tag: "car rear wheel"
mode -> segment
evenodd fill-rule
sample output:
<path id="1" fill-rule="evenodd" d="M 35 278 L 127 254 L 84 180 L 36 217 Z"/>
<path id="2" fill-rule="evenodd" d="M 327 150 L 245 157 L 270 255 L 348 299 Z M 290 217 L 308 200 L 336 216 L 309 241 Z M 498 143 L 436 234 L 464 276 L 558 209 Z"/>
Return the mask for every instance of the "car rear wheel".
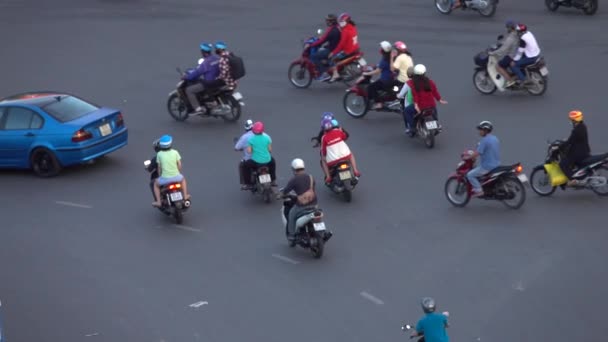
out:
<path id="1" fill-rule="evenodd" d="M 30 159 L 31 168 L 37 176 L 46 178 L 56 176 L 61 170 L 61 166 L 59 162 L 53 153 L 49 150 L 45 148 L 38 148 L 32 152 Z"/>

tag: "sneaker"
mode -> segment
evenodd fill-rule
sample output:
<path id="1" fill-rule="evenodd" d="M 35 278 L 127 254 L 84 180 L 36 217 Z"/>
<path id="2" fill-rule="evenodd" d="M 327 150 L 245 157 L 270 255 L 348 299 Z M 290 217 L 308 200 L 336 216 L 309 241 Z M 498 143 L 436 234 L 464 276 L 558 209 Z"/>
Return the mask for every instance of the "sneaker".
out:
<path id="1" fill-rule="evenodd" d="M 516 81 L 515 80 L 511 80 L 507 82 L 505 86 L 507 88 L 509 88 L 516 84 Z"/>
<path id="2" fill-rule="evenodd" d="M 321 75 L 322 76 L 317 77 L 317 80 L 321 82 L 323 82 L 327 81 L 331 79 L 331 76 L 329 74 L 325 73 Z"/>
<path id="3" fill-rule="evenodd" d="M 484 196 L 484 194 L 483 190 L 479 191 L 473 191 L 471 198 L 472 197 L 480 197 Z"/>
<path id="4" fill-rule="evenodd" d="M 195 113 L 198 113 L 203 111 L 204 110 L 202 106 L 200 106 L 195 109 Z"/>

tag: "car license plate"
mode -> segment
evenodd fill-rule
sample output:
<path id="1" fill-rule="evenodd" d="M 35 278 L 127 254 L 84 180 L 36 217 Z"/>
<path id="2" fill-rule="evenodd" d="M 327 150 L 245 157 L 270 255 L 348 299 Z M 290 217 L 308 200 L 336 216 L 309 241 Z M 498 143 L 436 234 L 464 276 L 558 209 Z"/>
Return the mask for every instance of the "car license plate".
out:
<path id="1" fill-rule="evenodd" d="M 313 223 L 314 229 L 316 231 L 321 231 L 326 230 L 324 222 L 320 222 L 318 223 Z"/>
<path id="2" fill-rule="evenodd" d="M 244 97 L 238 92 L 237 92 L 233 94 L 233 96 L 237 101 L 242 99 Z"/>
<path id="3" fill-rule="evenodd" d="M 524 174 L 520 174 L 517 176 L 519 180 L 523 183 L 528 182 L 528 179 L 526 175 Z"/>
<path id="4" fill-rule="evenodd" d="M 437 121 L 427 121 L 426 124 L 426 128 L 429 130 L 433 129 L 437 129 L 438 128 Z"/>
<path id="5" fill-rule="evenodd" d="M 366 60 L 364 58 L 360 58 L 359 61 L 359 65 L 362 66 L 366 66 L 367 64 Z"/>
<path id="6" fill-rule="evenodd" d="M 547 67 L 544 66 L 540 68 L 540 72 L 542 76 L 547 76 L 549 72 L 548 71 Z"/>
<path id="7" fill-rule="evenodd" d="M 100 126 L 99 127 L 100 132 L 102 136 L 106 136 L 112 133 L 112 131 L 109 123 L 107 123 Z"/>
<path id="8" fill-rule="evenodd" d="M 350 171 L 344 171 L 339 173 L 339 176 L 341 180 L 347 180 L 352 178 L 351 173 Z"/>
<path id="9" fill-rule="evenodd" d="M 258 177 L 261 184 L 271 183 L 271 176 L 268 174 L 263 174 Z"/>
<path id="10" fill-rule="evenodd" d="M 183 196 L 181 192 L 174 192 L 170 194 L 170 198 L 172 202 L 178 201 L 183 199 Z"/>

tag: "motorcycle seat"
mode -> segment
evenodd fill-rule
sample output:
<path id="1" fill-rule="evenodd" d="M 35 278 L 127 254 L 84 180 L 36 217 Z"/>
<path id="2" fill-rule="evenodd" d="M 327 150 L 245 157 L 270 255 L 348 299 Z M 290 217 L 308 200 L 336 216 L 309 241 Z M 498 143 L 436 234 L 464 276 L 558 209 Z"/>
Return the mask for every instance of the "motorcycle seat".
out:
<path id="1" fill-rule="evenodd" d="M 518 164 L 515 164 L 511 165 L 502 165 L 497 167 L 493 169 L 482 177 L 483 179 L 490 177 L 495 174 L 507 171 L 509 171 L 515 168 Z"/>
<path id="2" fill-rule="evenodd" d="M 588 165 L 599 162 L 603 160 L 608 158 L 608 153 L 603 153 L 605 154 L 596 155 L 592 155 L 581 162 L 581 165 L 585 166 Z"/>
<path id="3" fill-rule="evenodd" d="M 544 60 L 542 56 L 541 56 L 533 63 L 526 66 L 525 67 L 526 69 L 530 69 L 539 68 L 543 66 L 544 64 Z"/>

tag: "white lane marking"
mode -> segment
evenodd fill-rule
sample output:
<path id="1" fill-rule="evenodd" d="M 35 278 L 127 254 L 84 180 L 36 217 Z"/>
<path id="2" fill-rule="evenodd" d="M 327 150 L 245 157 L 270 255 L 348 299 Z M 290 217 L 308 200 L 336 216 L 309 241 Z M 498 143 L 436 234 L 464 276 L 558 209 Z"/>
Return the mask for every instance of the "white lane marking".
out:
<path id="1" fill-rule="evenodd" d="M 185 230 L 193 232 L 201 232 L 201 230 L 196 228 L 194 228 L 187 226 L 175 224 L 173 226 L 179 229 Z"/>
<path id="2" fill-rule="evenodd" d="M 71 202 L 61 201 L 55 201 L 55 203 L 61 205 L 70 206 L 74 207 L 91 209 L 92 207 L 92 206 L 81 204 Z"/>
<path id="3" fill-rule="evenodd" d="M 90 337 L 97 336 L 100 334 L 96 332 L 97 333 L 93 333 L 85 335 L 85 337 Z"/>
<path id="4" fill-rule="evenodd" d="M 523 281 L 519 280 L 521 281 L 519 281 L 515 284 L 514 284 L 513 288 L 518 291 L 524 291 L 525 289 L 523 283 Z"/>
<path id="5" fill-rule="evenodd" d="M 366 299 L 367 299 L 378 305 L 383 305 L 384 303 L 383 301 L 369 293 L 364 291 L 363 291 L 359 293 L 361 294 L 360 295 Z"/>
<path id="6" fill-rule="evenodd" d="M 278 254 L 272 254 L 272 256 L 278 259 L 295 265 L 299 264 L 299 261 L 297 261 L 288 257 Z"/>
<path id="7" fill-rule="evenodd" d="M 206 301 L 200 301 L 189 305 L 189 307 L 194 308 L 198 308 L 204 305 L 208 305 L 208 302 Z"/>

